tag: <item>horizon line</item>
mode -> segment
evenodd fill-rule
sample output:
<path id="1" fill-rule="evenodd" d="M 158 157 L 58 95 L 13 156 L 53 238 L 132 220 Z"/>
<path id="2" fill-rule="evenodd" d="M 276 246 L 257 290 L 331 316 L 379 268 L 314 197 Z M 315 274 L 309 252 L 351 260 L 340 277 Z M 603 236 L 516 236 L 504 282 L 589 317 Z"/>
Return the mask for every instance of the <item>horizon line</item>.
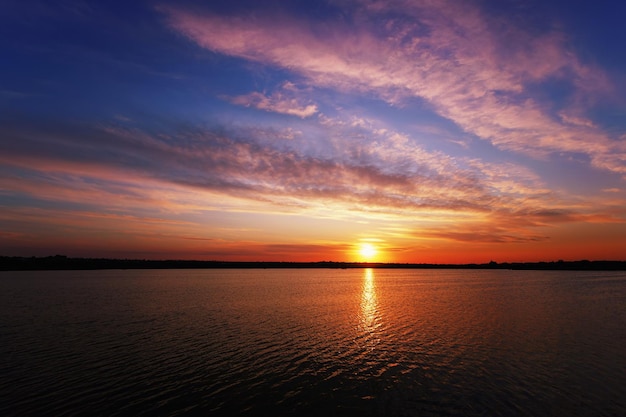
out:
<path id="1" fill-rule="evenodd" d="M 411 268 L 434 269 L 438 268 L 459 269 L 524 269 L 547 270 L 626 270 L 626 260 L 589 260 L 585 259 L 570 261 L 561 260 L 543 261 L 503 262 L 492 261 L 480 263 L 419 263 L 343 261 L 243 261 L 205 260 L 165 259 L 111 258 L 83 257 L 70 257 L 63 255 L 51 255 L 49 256 L 0 256 L 1 263 L 0 270 L 18 270 L 101 269 L 153 269 L 229 268 L 289 268 L 363 268 Z"/>

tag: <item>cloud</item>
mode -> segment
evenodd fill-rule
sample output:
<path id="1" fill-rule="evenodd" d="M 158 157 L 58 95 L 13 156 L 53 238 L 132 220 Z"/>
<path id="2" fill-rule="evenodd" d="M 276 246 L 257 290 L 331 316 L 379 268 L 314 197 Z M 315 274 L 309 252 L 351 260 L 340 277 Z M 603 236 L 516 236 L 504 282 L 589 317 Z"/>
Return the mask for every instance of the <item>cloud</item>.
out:
<path id="1" fill-rule="evenodd" d="M 154 222 L 140 219 L 162 219 L 164 223 L 179 219 L 182 214 L 197 216 L 209 211 L 305 214 L 314 218 L 369 219 L 380 224 L 406 223 L 405 230 L 417 223 L 446 224 L 446 227 L 425 228 L 425 236 L 455 240 L 472 239 L 503 242 L 530 241 L 543 238 L 533 230 L 567 222 L 623 222 L 612 201 L 607 207 L 602 201 L 573 204 L 545 188 L 533 172 L 512 163 L 494 164 L 465 158 L 455 159 L 440 152 L 425 151 L 400 132 L 380 126 L 376 120 L 361 118 L 333 118 L 325 116 L 318 119 L 317 126 L 327 141 L 316 149 L 307 130 L 285 142 L 273 128 L 187 126 L 154 133 L 124 124 L 107 124 L 94 127 L 60 124 L 18 126 L 16 122 L 3 124 L 0 134 L 11 139 L 1 143 L 0 162 L 10 175 L 3 176 L 0 185 L 6 195 L 42 202 L 57 202 L 86 213 L 100 212 L 100 220 L 146 224 Z M 193 226 L 184 225 L 185 237 L 198 238 Z M 137 233 L 150 227 L 138 226 Z M 71 217 L 86 220 L 89 215 Z"/>
<path id="2" fill-rule="evenodd" d="M 459 242 L 486 243 L 522 243 L 535 242 L 549 240 L 547 236 L 528 233 L 528 231 L 513 231 L 503 228 L 480 225 L 466 225 L 461 231 L 457 230 L 451 230 L 448 228 L 425 230 L 421 230 L 414 235 L 420 238 L 431 238 L 455 241 Z"/>
<path id="3" fill-rule="evenodd" d="M 416 97 L 426 100 L 438 114 L 452 121 L 464 130 L 502 149 L 539 157 L 562 152 L 587 154 L 595 167 L 626 175 L 626 154 L 620 141 L 611 137 L 588 120 L 584 114 L 587 106 L 610 91 L 608 78 L 601 70 L 578 59 L 568 47 L 567 37 L 556 29 L 529 32 L 511 22 L 486 15 L 472 3 L 411 1 L 365 2 L 343 2 L 346 14 L 351 16 L 350 22 L 335 20 L 313 22 L 285 15 L 271 18 L 261 12 L 237 17 L 187 11 L 182 8 L 165 6 L 158 8 L 167 18 L 169 26 L 208 50 L 286 69 L 305 79 L 310 85 L 342 91 L 372 93 L 392 104 L 401 105 L 405 100 Z M 568 87 L 571 97 L 567 105 L 532 93 L 538 87 L 556 81 Z M 247 98 L 263 103 L 268 97 L 255 95 Z M 315 30 L 316 23 L 325 30 Z"/>
<path id="4" fill-rule="evenodd" d="M 280 89 L 268 96 L 259 92 L 254 92 L 244 95 L 232 97 L 227 97 L 227 100 L 234 104 L 241 105 L 247 107 L 254 107 L 266 111 L 291 115 L 304 118 L 312 116 L 318 112 L 317 105 L 306 101 L 299 97 L 298 91 L 292 83 L 287 82 L 282 85 Z"/>
<path id="5" fill-rule="evenodd" d="M 313 104 L 302 106 L 294 99 L 285 99 L 279 94 L 274 94 L 268 97 L 258 92 L 254 92 L 249 94 L 233 97 L 229 100 L 234 104 L 250 107 L 254 107 L 262 110 L 279 113 L 297 116 L 302 118 L 309 117 L 317 113 L 317 106 Z"/>
<path id="6" fill-rule="evenodd" d="M 31 126 L 29 132 L 15 130 L 3 150 L 1 159 L 4 164 L 45 173 L 28 178 L 6 179 L 3 184 L 14 189 L 46 194 L 46 198 L 72 199 L 73 191 L 83 193 L 83 201 L 99 201 L 104 191 L 119 197 L 111 200 L 147 198 L 141 190 L 146 181 L 150 181 L 152 189 L 158 189 L 160 184 L 176 185 L 288 205 L 296 201 L 306 205 L 309 200 L 337 201 L 353 209 L 367 210 L 427 208 L 471 209 L 484 210 L 493 198 L 482 184 L 474 180 L 477 174 L 457 166 L 443 155 L 431 153 L 412 147 L 397 138 L 399 134 L 391 131 L 378 132 L 354 126 L 341 127 L 339 122 L 332 124 L 327 132 L 336 152 L 317 151 L 304 145 L 308 138 L 295 138 L 285 145 L 284 141 L 274 142 L 266 135 L 258 133 L 263 129 L 240 129 L 226 133 L 223 128 L 213 130 L 200 128 L 190 129 L 169 134 L 152 135 L 139 129 L 112 125 L 80 129 L 57 126 L 46 126 L 40 131 Z M 362 142 L 346 139 L 356 132 L 370 136 L 374 141 Z M 37 184 L 46 184 L 39 192 Z"/>

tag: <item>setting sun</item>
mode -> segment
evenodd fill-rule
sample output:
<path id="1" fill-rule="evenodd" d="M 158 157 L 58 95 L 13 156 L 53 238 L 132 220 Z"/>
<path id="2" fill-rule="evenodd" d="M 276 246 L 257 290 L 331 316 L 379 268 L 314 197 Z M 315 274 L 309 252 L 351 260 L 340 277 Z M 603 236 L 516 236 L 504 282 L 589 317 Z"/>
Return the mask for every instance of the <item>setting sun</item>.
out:
<path id="1" fill-rule="evenodd" d="M 369 243 L 363 243 L 361 244 L 360 245 L 359 252 L 361 256 L 367 260 L 369 260 L 376 256 L 377 252 L 376 248 L 371 244 Z"/>

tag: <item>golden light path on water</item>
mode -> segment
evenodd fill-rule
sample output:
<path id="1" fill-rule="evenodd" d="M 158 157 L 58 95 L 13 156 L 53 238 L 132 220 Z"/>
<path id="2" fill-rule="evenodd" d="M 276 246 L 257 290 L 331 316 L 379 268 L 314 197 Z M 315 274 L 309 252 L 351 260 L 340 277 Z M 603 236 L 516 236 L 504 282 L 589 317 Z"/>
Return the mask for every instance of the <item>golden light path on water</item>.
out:
<path id="1" fill-rule="evenodd" d="M 373 271 L 370 267 L 364 270 L 363 283 L 361 297 L 361 328 L 368 343 L 370 349 L 372 349 L 379 343 L 378 330 L 380 323 L 376 290 L 376 286 Z"/>

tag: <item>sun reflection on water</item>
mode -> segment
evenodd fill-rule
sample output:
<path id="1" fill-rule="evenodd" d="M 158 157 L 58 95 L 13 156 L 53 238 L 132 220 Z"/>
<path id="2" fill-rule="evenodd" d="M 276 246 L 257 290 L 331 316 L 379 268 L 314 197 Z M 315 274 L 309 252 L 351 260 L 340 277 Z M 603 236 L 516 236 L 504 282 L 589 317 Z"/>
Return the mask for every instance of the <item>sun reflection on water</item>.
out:
<path id="1" fill-rule="evenodd" d="M 380 324 L 376 288 L 373 269 L 367 267 L 364 271 L 363 286 L 361 296 L 361 315 L 360 313 L 361 328 L 366 338 L 370 343 L 377 344 L 378 339 L 377 334 L 377 330 Z"/>

